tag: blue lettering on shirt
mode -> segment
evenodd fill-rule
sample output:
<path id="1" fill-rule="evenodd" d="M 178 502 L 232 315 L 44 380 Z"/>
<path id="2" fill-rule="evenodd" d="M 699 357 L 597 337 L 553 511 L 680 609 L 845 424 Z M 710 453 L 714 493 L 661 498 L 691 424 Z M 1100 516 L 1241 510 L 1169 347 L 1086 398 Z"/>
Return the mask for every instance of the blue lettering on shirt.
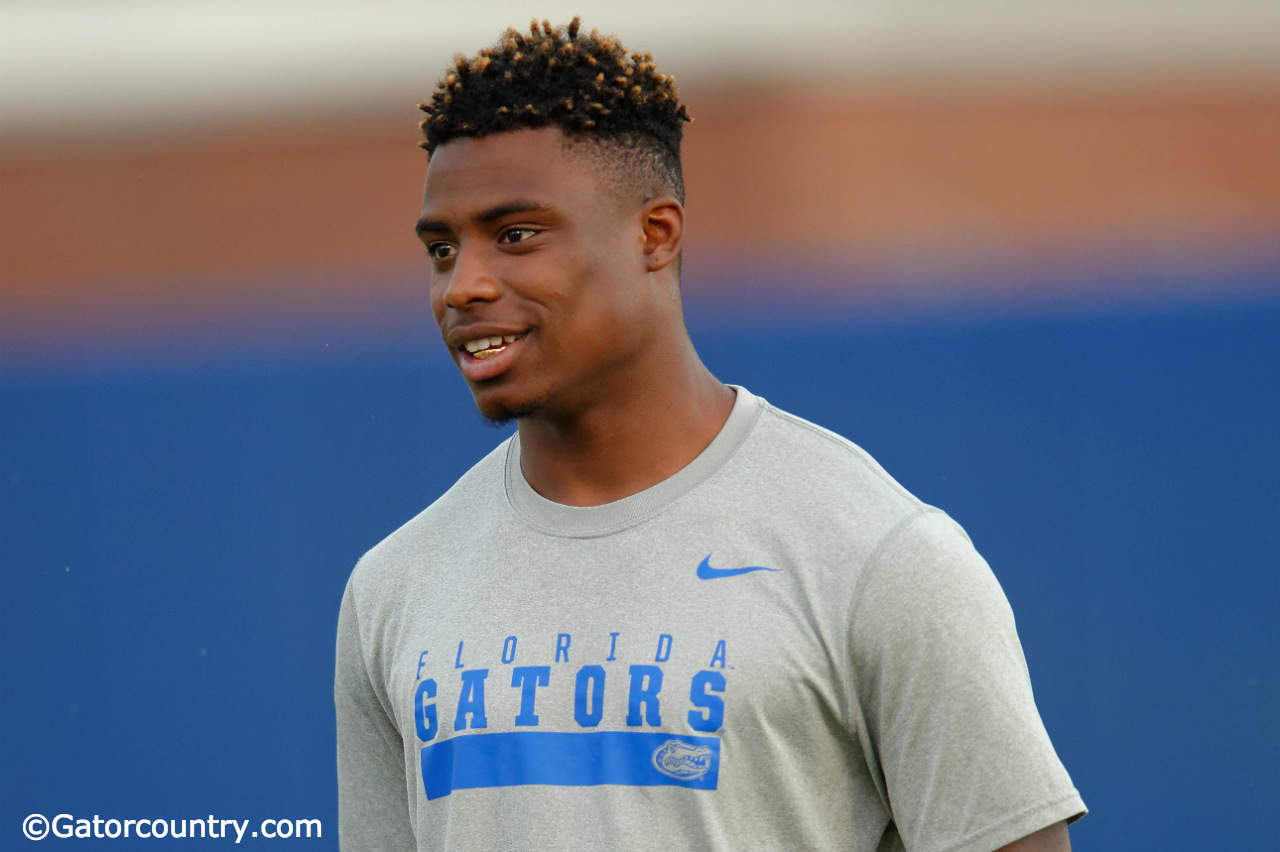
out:
<path id="1" fill-rule="evenodd" d="M 461 673 L 462 689 L 459 699 L 453 729 L 458 732 L 467 728 L 469 715 L 471 728 L 486 728 L 484 682 L 488 675 L 488 669 L 465 670 Z"/>
<path id="2" fill-rule="evenodd" d="M 512 668 L 512 687 L 518 687 L 522 688 L 520 710 L 514 721 L 516 726 L 536 726 L 539 722 L 539 718 L 534 711 L 537 686 L 545 686 L 549 684 L 550 674 L 550 666 L 525 666 Z"/>

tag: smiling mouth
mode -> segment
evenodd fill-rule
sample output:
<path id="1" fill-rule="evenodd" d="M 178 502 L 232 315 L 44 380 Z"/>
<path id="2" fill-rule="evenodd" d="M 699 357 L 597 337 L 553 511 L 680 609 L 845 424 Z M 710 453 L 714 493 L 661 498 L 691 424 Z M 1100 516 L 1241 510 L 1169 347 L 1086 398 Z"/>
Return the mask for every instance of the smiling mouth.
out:
<path id="1" fill-rule="evenodd" d="M 461 347 L 469 356 L 478 360 L 484 360 L 494 356 L 505 350 L 507 346 L 524 336 L 523 334 L 511 334 L 507 335 L 483 337 L 467 341 Z"/>

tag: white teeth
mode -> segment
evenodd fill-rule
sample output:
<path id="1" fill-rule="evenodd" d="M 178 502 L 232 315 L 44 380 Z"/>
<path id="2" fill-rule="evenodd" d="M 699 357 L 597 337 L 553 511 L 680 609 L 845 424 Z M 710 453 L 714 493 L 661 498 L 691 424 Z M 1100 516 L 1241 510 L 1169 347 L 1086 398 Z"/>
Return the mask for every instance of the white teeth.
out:
<path id="1" fill-rule="evenodd" d="M 520 335 L 504 335 L 500 336 L 484 337 L 464 342 L 463 347 L 467 352 L 473 355 L 489 349 L 499 350 L 509 344 L 515 341 Z M 491 352 L 486 354 L 496 354 Z"/>

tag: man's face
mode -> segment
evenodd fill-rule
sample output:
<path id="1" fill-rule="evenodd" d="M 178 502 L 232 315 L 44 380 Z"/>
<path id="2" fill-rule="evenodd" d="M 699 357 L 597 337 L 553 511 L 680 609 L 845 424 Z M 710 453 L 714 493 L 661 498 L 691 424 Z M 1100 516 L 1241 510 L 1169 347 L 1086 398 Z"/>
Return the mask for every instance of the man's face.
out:
<path id="1" fill-rule="evenodd" d="M 603 173 L 593 160 L 565 144 L 567 138 L 556 127 L 453 140 L 435 149 L 428 168 L 419 233 L 431 259 L 431 305 L 445 342 L 472 391 L 482 415 L 497 420 L 540 414 L 559 417 L 581 411 L 622 376 L 650 341 L 660 314 L 660 298 L 646 270 L 641 195 L 604 185 Z"/>

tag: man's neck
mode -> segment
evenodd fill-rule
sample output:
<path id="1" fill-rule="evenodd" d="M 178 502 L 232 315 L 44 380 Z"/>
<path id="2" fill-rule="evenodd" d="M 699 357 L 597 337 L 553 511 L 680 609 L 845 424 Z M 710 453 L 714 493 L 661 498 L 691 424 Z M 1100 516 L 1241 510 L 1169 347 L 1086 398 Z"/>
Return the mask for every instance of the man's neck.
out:
<path id="1" fill-rule="evenodd" d="M 707 447 L 720 431 L 734 406 L 734 392 L 711 374 L 689 347 L 690 358 L 682 358 L 657 381 L 651 375 L 642 382 L 618 382 L 610 395 L 570 417 L 523 417 L 519 422 L 522 472 L 531 487 L 545 498 L 571 506 L 594 506 L 618 500 L 650 487 L 678 472 Z"/>

